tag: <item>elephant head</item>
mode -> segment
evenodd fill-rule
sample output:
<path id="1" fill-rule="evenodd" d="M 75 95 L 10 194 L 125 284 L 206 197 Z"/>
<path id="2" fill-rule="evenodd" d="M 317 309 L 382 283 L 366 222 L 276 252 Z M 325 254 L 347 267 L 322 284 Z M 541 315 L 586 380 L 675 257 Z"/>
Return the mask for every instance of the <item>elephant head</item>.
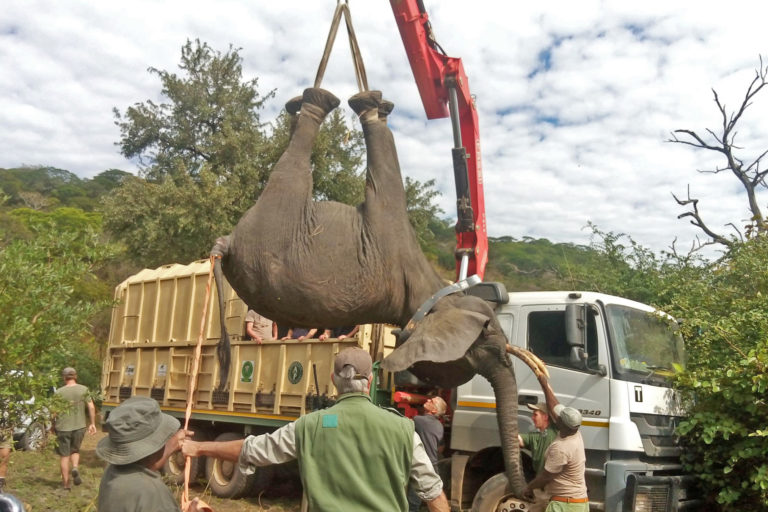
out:
<path id="1" fill-rule="evenodd" d="M 476 374 L 482 375 L 491 383 L 496 400 L 497 418 L 506 472 L 511 491 L 518 496 L 525 485 L 520 465 L 517 418 L 517 385 L 510 361 L 507 356 L 509 344 L 490 305 L 481 298 L 465 295 L 450 295 L 439 300 L 426 317 L 401 332 L 400 339 L 407 338 L 383 361 L 383 367 L 390 371 L 409 370 L 421 380 L 440 387 L 449 389 L 467 382 Z"/>
<path id="2" fill-rule="evenodd" d="M 421 305 L 443 286 L 443 282 L 423 254 L 408 219 L 405 195 L 395 145 L 385 119 L 394 106 L 374 90 L 352 96 L 349 103 L 361 120 L 367 151 L 365 202 L 356 207 L 328 201 L 312 201 L 311 147 L 324 116 L 340 103 L 330 92 L 313 88 L 288 103 L 286 109 L 295 116 L 294 130 L 287 148 L 276 165 L 257 203 L 244 215 L 231 234 L 218 240 L 212 252 L 217 258 L 217 285 L 220 280 L 219 263 L 230 284 L 250 308 L 281 324 L 308 327 L 378 323 L 406 325 Z M 507 342 L 489 304 L 476 297 L 453 295 L 441 299 L 386 362 L 393 369 L 409 368 L 422 379 L 442 387 L 453 387 L 480 373 L 490 380 L 496 395 L 502 443 L 512 490 L 519 496 L 524 486 L 519 468 L 516 409 L 516 384 L 506 352 Z M 225 385 L 229 368 L 229 342 L 224 332 L 219 346 L 220 386 Z"/>

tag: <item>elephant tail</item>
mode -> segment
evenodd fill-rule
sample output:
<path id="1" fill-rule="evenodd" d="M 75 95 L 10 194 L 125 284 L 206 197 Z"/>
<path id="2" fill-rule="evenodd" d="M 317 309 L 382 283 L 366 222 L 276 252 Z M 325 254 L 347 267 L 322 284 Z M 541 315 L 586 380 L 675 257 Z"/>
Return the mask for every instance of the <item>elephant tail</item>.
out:
<path id="1" fill-rule="evenodd" d="M 218 300 L 221 331 L 221 336 L 217 346 L 217 355 L 219 363 L 219 383 L 217 389 L 219 391 L 223 391 L 227 384 L 231 360 L 231 348 L 230 339 L 226 325 L 226 307 L 224 297 L 224 278 L 222 270 L 222 258 L 227 254 L 229 245 L 229 236 L 219 238 L 211 251 L 211 255 L 213 259 L 214 278 L 216 286 Z"/>

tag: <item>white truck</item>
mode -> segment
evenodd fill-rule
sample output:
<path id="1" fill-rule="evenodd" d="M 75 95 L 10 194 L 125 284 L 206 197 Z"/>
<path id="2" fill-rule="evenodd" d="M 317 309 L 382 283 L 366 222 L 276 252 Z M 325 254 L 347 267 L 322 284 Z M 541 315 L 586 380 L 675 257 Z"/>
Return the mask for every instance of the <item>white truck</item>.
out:
<path id="1" fill-rule="evenodd" d="M 683 474 L 674 429 L 683 412 L 669 381 L 670 376 L 685 365 L 685 355 L 682 339 L 669 329 L 671 318 L 646 305 L 618 297 L 592 292 L 535 292 L 507 293 L 499 283 L 483 283 L 471 291 L 495 302 L 498 318 L 511 344 L 529 349 L 547 363 L 551 385 L 562 404 L 579 409 L 583 416 L 581 431 L 585 444 L 587 464 L 586 474 L 591 510 L 614 512 L 640 511 L 663 512 L 694 509 L 700 504 L 692 491 L 693 478 Z M 493 390 L 484 378 L 478 376 L 456 389 L 450 439 L 451 459 L 451 509 L 478 512 L 518 510 L 512 501 L 505 502 L 503 495 L 505 485 Z M 545 401 L 536 377 L 526 365 L 515 358 L 514 367 L 518 384 L 520 432 L 534 431 L 530 411 L 524 404 Z M 531 471 L 530 455 L 524 452 L 524 467 Z"/>

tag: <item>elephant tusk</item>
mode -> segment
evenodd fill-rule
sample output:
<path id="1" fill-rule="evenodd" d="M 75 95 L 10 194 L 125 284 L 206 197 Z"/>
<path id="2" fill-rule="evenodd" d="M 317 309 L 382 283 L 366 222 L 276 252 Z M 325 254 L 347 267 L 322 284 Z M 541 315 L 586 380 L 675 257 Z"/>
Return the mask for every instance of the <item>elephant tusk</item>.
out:
<path id="1" fill-rule="evenodd" d="M 526 349 L 506 344 L 506 352 L 514 355 L 526 363 L 537 377 L 544 375 L 549 379 L 549 372 L 544 362 L 534 354 Z"/>

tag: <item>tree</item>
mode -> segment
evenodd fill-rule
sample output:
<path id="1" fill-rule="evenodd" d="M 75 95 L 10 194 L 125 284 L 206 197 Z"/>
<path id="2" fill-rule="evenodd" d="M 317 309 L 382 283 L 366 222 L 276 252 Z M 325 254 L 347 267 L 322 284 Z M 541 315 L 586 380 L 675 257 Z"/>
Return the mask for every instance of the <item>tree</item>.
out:
<path id="1" fill-rule="evenodd" d="M 129 258 L 143 266 L 154 267 L 169 263 L 184 263 L 206 257 L 216 238 L 230 232 L 241 213 L 236 195 L 230 188 L 220 185 L 214 174 L 205 167 L 194 177 L 180 173 L 175 180 L 167 177 L 158 183 L 135 177 L 127 179 L 107 197 L 102 206 L 106 228 L 127 250 Z"/>
<path id="2" fill-rule="evenodd" d="M 103 243 L 98 232 L 90 228 L 64 229 L 53 221 L 32 223 L 27 226 L 35 236 L 8 241 L 0 251 L 0 339 L 0 421 L 0 430 L 17 423 L 21 415 L 38 416 L 54 405 L 47 392 L 52 385 L 58 385 L 58 370 L 65 366 L 77 366 L 82 380 L 89 385 L 98 387 L 100 368 L 97 346 L 89 333 L 89 321 L 94 314 L 109 304 L 108 295 L 94 296 L 89 293 L 89 284 L 97 280 L 93 273 L 111 253 L 111 248 Z M 25 399 L 35 396 L 34 404 L 23 403 Z"/>
<path id="3" fill-rule="evenodd" d="M 149 72 L 159 77 L 162 85 L 162 94 L 169 102 L 157 104 L 150 100 L 130 106 L 122 116 L 117 109 L 113 110 L 121 135 L 119 145 L 124 156 L 138 159 L 141 166 L 141 176 L 154 183 L 160 183 L 170 178 L 180 185 L 188 186 L 188 177 L 194 182 L 200 181 L 203 168 L 234 194 L 238 208 L 243 210 L 253 203 L 266 182 L 272 162 L 265 160 L 267 139 L 259 114 L 266 101 L 274 96 L 274 90 L 262 95 L 258 90 L 258 78 L 242 82 L 242 59 L 237 48 L 230 46 L 226 52 L 213 51 L 206 43 L 188 40 L 181 49 L 180 75 L 150 67 Z"/>
<path id="4" fill-rule="evenodd" d="M 765 180 L 768 170 L 760 168 L 763 159 L 768 153 L 768 149 L 747 161 L 736 153 L 741 149 L 736 143 L 737 125 L 756 96 L 767 84 L 768 66 L 764 64 L 761 56 L 760 63 L 739 107 L 730 112 L 721 100 L 717 92 L 713 89 L 714 100 L 720 114 L 722 126 L 718 131 L 706 129 L 708 135 L 704 136 L 690 129 L 678 129 L 673 131 L 670 142 L 687 145 L 695 148 L 720 153 L 725 160 L 724 164 L 710 171 L 702 171 L 716 174 L 729 170 L 743 186 L 751 216 L 743 234 L 733 222 L 729 224 L 735 231 L 738 236 L 721 233 L 714 230 L 705 222 L 698 207 L 699 200 L 691 197 L 689 189 L 687 198 L 681 199 L 672 194 L 678 205 L 690 207 L 689 211 L 679 214 L 678 218 L 690 217 L 690 222 L 704 232 L 711 240 L 698 246 L 715 243 L 732 249 L 738 241 L 751 236 L 768 232 L 768 225 L 758 202 L 757 193 L 758 188 L 767 186 Z"/>
<path id="5" fill-rule="evenodd" d="M 765 298 L 768 293 L 768 274 L 764 263 L 768 260 L 768 236 L 758 235 L 744 243 L 735 244 L 723 259 L 715 263 L 699 261 L 698 265 L 682 265 L 665 281 L 669 297 L 668 312 L 683 320 L 681 329 L 686 341 L 689 359 L 686 371 L 679 376 L 677 386 L 687 400 L 688 417 L 680 423 L 678 430 L 684 445 L 683 460 L 686 470 L 699 476 L 706 495 L 712 498 L 727 512 L 754 511 L 768 511 L 768 462 L 764 456 L 768 451 L 768 406 L 765 401 L 768 390 L 768 309 Z"/>

